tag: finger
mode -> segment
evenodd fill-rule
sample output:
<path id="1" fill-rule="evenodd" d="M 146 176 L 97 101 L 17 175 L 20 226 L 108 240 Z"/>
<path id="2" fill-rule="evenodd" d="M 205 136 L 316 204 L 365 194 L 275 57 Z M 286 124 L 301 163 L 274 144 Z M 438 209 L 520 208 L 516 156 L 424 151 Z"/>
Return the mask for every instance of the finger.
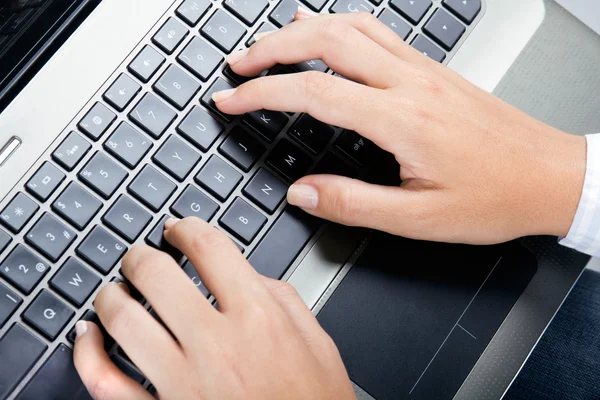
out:
<path id="1" fill-rule="evenodd" d="M 198 338 L 196 330 L 190 328 L 190 321 L 201 321 L 204 329 L 211 326 L 219 315 L 181 268 L 168 254 L 144 245 L 132 247 L 122 261 L 123 273 L 128 279 L 146 298 L 163 321 L 182 344 L 190 343 Z"/>
<path id="2" fill-rule="evenodd" d="M 83 383 L 91 396 L 97 400 L 128 400 L 132 399 L 149 400 L 154 399 L 141 385 L 121 372 L 109 358 L 104 348 L 104 339 L 98 327 L 91 322 L 81 321 L 76 324 L 77 337 L 74 348 L 74 363 Z"/>

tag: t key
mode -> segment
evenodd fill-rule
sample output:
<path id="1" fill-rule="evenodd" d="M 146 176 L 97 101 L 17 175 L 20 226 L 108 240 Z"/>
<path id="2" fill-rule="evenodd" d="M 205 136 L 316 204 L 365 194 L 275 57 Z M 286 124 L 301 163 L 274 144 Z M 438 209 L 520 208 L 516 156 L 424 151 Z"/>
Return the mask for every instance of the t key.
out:
<path id="1" fill-rule="evenodd" d="M 52 261 L 56 262 L 73 242 L 77 237 L 76 233 L 65 226 L 49 213 L 45 213 L 29 232 L 26 236 L 26 241 L 32 246 L 43 254 Z"/>
<path id="2" fill-rule="evenodd" d="M 128 191 L 137 199 L 152 210 L 158 212 L 176 189 L 176 185 L 170 180 L 150 165 L 146 165 L 143 169 L 128 187 Z"/>

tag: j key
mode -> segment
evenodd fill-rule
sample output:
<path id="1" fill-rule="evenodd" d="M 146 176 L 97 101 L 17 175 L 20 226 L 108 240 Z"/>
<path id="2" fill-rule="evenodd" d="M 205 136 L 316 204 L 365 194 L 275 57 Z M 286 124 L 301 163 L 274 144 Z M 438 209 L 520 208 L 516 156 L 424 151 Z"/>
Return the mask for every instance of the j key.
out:
<path id="1" fill-rule="evenodd" d="M 224 130 L 224 126 L 209 114 L 199 107 L 194 106 L 190 112 L 177 128 L 178 132 L 196 147 L 205 152 L 211 147 Z"/>
<path id="2" fill-rule="evenodd" d="M 42 166 L 27 183 L 26 186 L 27 191 L 39 200 L 43 202 L 47 200 L 54 192 L 58 186 L 62 183 L 66 176 L 56 167 L 50 163 L 45 162 Z"/>
<path id="3" fill-rule="evenodd" d="M 102 202 L 97 199 L 75 182 L 71 182 L 67 188 L 62 193 L 52 205 L 52 209 L 58 214 L 74 226 L 79 230 L 83 230 L 102 207 Z"/>
<path id="4" fill-rule="evenodd" d="M 443 9 L 438 9 L 424 26 L 424 31 L 446 50 L 451 50 L 456 44 L 465 31 L 465 27 Z"/>
<path id="5" fill-rule="evenodd" d="M 307 114 L 303 114 L 292 127 L 288 133 L 292 137 L 315 153 L 318 153 L 322 151 L 333 136 L 335 132 L 330 126 L 319 121 Z"/>
<path id="6" fill-rule="evenodd" d="M 266 160 L 267 164 L 273 168 L 278 172 L 291 181 L 296 181 L 307 173 L 312 163 L 312 159 L 289 141 L 285 139 L 279 141 Z"/>
<path id="7" fill-rule="evenodd" d="M 328 69 L 327 65 L 322 61 L 317 59 L 318 60 L 310 60 L 299 63 L 293 65 L 294 70 L 298 72 L 304 72 L 313 71 L 326 72 Z"/>
<path id="8" fill-rule="evenodd" d="M 161 96 L 174 106 L 182 111 L 185 107 L 200 88 L 200 84 L 186 73 L 180 68 L 171 64 L 161 77 L 157 81 L 153 87 Z"/>
<path id="9" fill-rule="evenodd" d="M 30 294 L 34 288 L 49 270 L 49 265 L 47 264 L 25 247 L 19 243 L 15 248 L 0 266 L 0 275 L 6 279 L 18 289 L 25 294 Z"/>
<path id="10" fill-rule="evenodd" d="M 212 194 L 219 200 L 224 201 L 230 196 L 233 191 L 242 180 L 242 175 L 217 156 L 213 156 L 206 164 L 195 178 L 196 182 Z"/>
<path id="11" fill-rule="evenodd" d="M 314 217 L 295 207 L 288 207 L 278 219 L 249 257 L 250 264 L 261 274 L 274 279 L 281 279 L 298 255 L 312 237 L 317 231 L 321 225 L 321 220 Z"/>
<path id="12" fill-rule="evenodd" d="M 113 84 L 106 92 L 103 97 L 109 104 L 119 111 L 123 111 L 129 104 L 141 89 L 141 86 L 128 76 L 122 73 Z"/>
<path id="13" fill-rule="evenodd" d="M 139 132 L 126 122 L 122 122 L 104 144 L 104 149 L 111 154 L 129 168 L 135 168 L 141 160 L 152 147 L 153 145 L 150 140 Z"/>
<path id="14" fill-rule="evenodd" d="M 384 9 L 378 18 L 382 22 L 395 32 L 398 36 L 405 40 L 407 39 L 412 31 L 410 25 L 405 22 L 393 12 L 387 9 Z"/>
<path id="15" fill-rule="evenodd" d="M 443 0 L 442 4 L 451 11 L 458 17 L 466 23 L 471 24 L 475 18 L 479 13 L 481 9 L 481 0 Z"/>
<path id="16" fill-rule="evenodd" d="M 336 142 L 336 146 L 353 160 L 362 166 L 368 165 L 375 155 L 376 149 L 374 144 L 370 141 L 364 138 L 354 131 L 344 131 Z"/>
<path id="17" fill-rule="evenodd" d="M 246 29 L 236 21 L 236 20 L 223 10 L 217 10 L 205 24 L 201 29 L 201 34 L 226 53 L 230 53 L 241 39 L 246 33 Z M 252 3 L 257 2 L 257 0 L 253 0 Z"/>
<path id="18" fill-rule="evenodd" d="M 40 332 L 50 340 L 54 340 L 74 315 L 75 313 L 72 309 L 47 290 L 42 290 L 32 303 L 25 311 L 22 316 L 23 320 Z"/>
<path id="19" fill-rule="evenodd" d="M 145 46 L 144 48 L 133 61 L 129 64 L 128 69 L 131 73 L 143 82 L 147 83 L 164 63 L 165 62 L 165 58 L 153 48 L 149 46 Z"/>
<path id="20" fill-rule="evenodd" d="M 77 307 L 81 307 L 102 281 L 97 275 L 74 258 L 69 258 L 58 271 L 50 281 L 50 285 L 57 291 Z"/>
<path id="21" fill-rule="evenodd" d="M 286 196 L 288 186 L 272 175 L 272 174 L 261 168 L 257 172 L 243 190 L 243 193 L 261 208 L 270 214 L 273 214 L 274 212 Z"/>
<path id="22" fill-rule="evenodd" d="M 163 145 L 153 157 L 154 161 L 172 176 L 180 182 L 184 180 L 201 158 L 201 155 L 176 136 L 171 135 Z"/>
<path id="23" fill-rule="evenodd" d="M 256 162 L 264 153 L 266 149 L 264 145 L 250 134 L 240 127 L 235 127 L 230 135 L 219 148 L 219 152 L 222 154 L 234 164 L 247 173 Z"/>
<path id="24" fill-rule="evenodd" d="M 195 26 L 206 12 L 211 6 L 210 0 L 186 0 L 179 7 L 176 11 L 177 15 L 190 26 Z"/>
<path id="25" fill-rule="evenodd" d="M 79 179 L 100 195 L 106 199 L 110 198 L 129 174 L 107 155 L 101 152 L 97 152 L 84 168 L 78 174 Z"/>
<path id="26" fill-rule="evenodd" d="M 103 335 L 104 341 L 104 348 L 108 351 L 112 346 L 115 343 L 111 336 L 107 333 L 100 320 L 96 313 L 90 310 L 86 310 L 86 311 L 79 320 L 89 321 L 94 323 L 98 326 L 100 330 Z M 74 344 L 76 337 L 76 332 L 74 326 L 67 335 L 67 340 Z"/>
<path id="27" fill-rule="evenodd" d="M 220 219 L 219 222 L 223 227 L 240 240 L 247 245 L 250 244 L 267 221 L 266 217 L 256 210 L 245 201 L 238 197 Z"/>
<path id="28" fill-rule="evenodd" d="M 276 26 L 280 28 L 293 22 L 296 13 L 298 9 L 299 5 L 296 1 L 292 0 L 282 0 L 272 12 L 269 16 L 269 18 Z"/>
<path id="29" fill-rule="evenodd" d="M 183 267 L 183 270 L 205 297 L 209 297 L 209 291 L 202 282 L 197 271 L 190 261 L 186 261 Z"/>
<path id="30" fill-rule="evenodd" d="M 343 161 L 338 157 L 331 153 L 327 153 L 317 164 L 313 170 L 311 174 L 328 174 L 348 177 L 352 178 L 356 178 L 358 174 L 356 170 L 348 165 L 345 161 Z"/>
<path id="31" fill-rule="evenodd" d="M 143 169 L 128 187 L 128 191 L 137 199 L 152 210 L 158 212 L 163 206 L 176 189 L 177 186 L 170 180 L 150 165 L 146 165 Z"/>
<path id="32" fill-rule="evenodd" d="M 265 22 L 260 25 L 259 29 L 255 31 L 253 36 L 246 42 L 246 46 L 250 46 L 254 44 L 255 40 L 255 35 L 261 33 L 272 32 L 276 30 L 278 28 L 275 28 L 272 24 L 268 22 Z"/>
<path id="33" fill-rule="evenodd" d="M 53 216 L 46 212 L 26 235 L 26 241 L 33 247 L 53 262 L 56 262 L 73 242 L 77 238 L 77 234 L 60 222 Z"/>
<path id="34" fill-rule="evenodd" d="M 165 103 L 158 99 L 155 95 L 148 92 L 129 114 L 129 118 L 137 125 L 143 129 L 155 139 L 159 139 L 176 117 L 177 115 L 175 111 L 168 107 Z"/>
<path id="35" fill-rule="evenodd" d="M 118 234 L 131 243 L 133 243 L 149 223 L 152 219 L 152 215 L 145 210 L 127 196 L 123 194 L 103 217 L 103 221 Z"/>
<path id="36" fill-rule="evenodd" d="M 116 239 L 103 228 L 97 225 L 88 236 L 83 241 L 76 250 L 77 254 L 99 271 L 104 274 L 108 273 L 126 252 L 127 248 L 123 243 Z"/>
<path id="37" fill-rule="evenodd" d="M 337 0 L 330 8 L 331 13 L 340 13 L 338 14 L 347 13 L 351 13 L 366 12 L 373 13 L 374 10 L 372 6 L 364 0 Z"/>
<path id="38" fill-rule="evenodd" d="M 4 325 L 19 306 L 21 305 L 22 301 L 21 297 L 16 294 L 5 286 L 4 284 L 0 283 L 0 327 L 1 329 Z"/>
<path id="39" fill-rule="evenodd" d="M 78 125 L 82 132 L 86 134 L 91 139 L 95 141 L 99 139 L 106 131 L 114 121 L 116 119 L 116 115 L 101 103 L 96 103 L 81 121 Z"/>
<path id="40" fill-rule="evenodd" d="M 0 228 L 0 253 L 1 253 L 7 248 L 9 244 L 12 240 L 11 236 L 10 236 L 2 230 Z"/>
<path id="41" fill-rule="evenodd" d="M 91 145 L 76 132 L 71 132 L 58 148 L 53 152 L 52 157 L 57 163 L 68 171 L 72 171 L 86 154 L 90 151 Z"/>
<path id="42" fill-rule="evenodd" d="M 92 400 L 80 378 L 73 361 L 73 351 L 65 345 L 61 343 L 54 351 L 48 360 L 47 360 L 15 400 L 25 400 L 52 399 L 67 398 L 73 400 Z"/>
<path id="43" fill-rule="evenodd" d="M 218 77 L 213 84 L 204 95 L 201 99 L 201 103 L 206 107 L 215 113 L 227 122 L 231 122 L 233 120 L 234 116 L 222 113 L 216 106 L 216 105 L 212 98 L 212 94 L 216 92 L 224 90 L 233 89 L 234 87 L 224 80 Z"/>
<path id="44" fill-rule="evenodd" d="M 312 9 L 317 12 L 319 12 L 327 2 L 327 0 L 302 0 L 303 3 L 307 5 Z"/>
<path id="45" fill-rule="evenodd" d="M 4 209 L 0 215 L 0 223 L 2 224 L 14 233 L 18 233 L 29 221 L 37 211 L 39 207 L 36 203 L 27 196 L 19 192 L 8 205 Z"/>
<path id="46" fill-rule="evenodd" d="M 172 54 L 183 40 L 189 33 L 185 26 L 173 18 L 169 18 L 167 21 L 155 35 L 152 40 L 158 47 L 168 54 Z"/>
<path id="47" fill-rule="evenodd" d="M 210 221 L 219 209 L 219 206 L 205 194 L 190 184 L 176 201 L 171 208 L 171 210 L 178 218 L 197 217 L 206 221 Z"/>
<path id="48" fill-rule="evenodd" d="M 390 0 L 390 6 L 397 11 L 414 24 L 418 24 L 422 19 L 432 5 L 431 0 Z"/>
<path id="49" fill-rule="evenodd" d="M 198 78 L 206 82 L 220 64 L 224 61 L 224 57 L 204 40 L 195 36 L 177 58 L 178 61 Z"/>
<path id="50" fill-rule="evenodd" d="M 10 394 L 44 353 L 48 346 L 18 323 L 12 326 L 0 340 L 0 358 L 2 361 L 0 364 L 0 399 L 7 399 Z"/>
<path id="51" fill-rule="evenodd" d="M 413 41 L 411 45 L 416 49 L 421 52 L 425 55 L 436 61 L 441 63 L 446 57 L 445 53 L 422 35 L 417 35 Z"/>
<path id="52" fill-rule="evenodd" d="M 223 4 L 225 8 L 231 12 L 245 23 L 250 26 L 254 24 L 260 16 L 268 6 L 267 0 L 254 0 L 250 1 L 244 0 L 225 0 Z"/>
<path id="53" fill-rule="evenodd" d="M 180 259 L 182 255 L 180 251 L 168 243 L 164 237 L 164 225 L 166 220 L 170 218 L 168 215 L 164 215 L 158 223 L 154 227 L 144 240 L 149 245 L 170 255 L 176 260 Z"/>
<path id="54" fill-rule="evenodd" d="M 272 142 L 279 134 L 288 123 L 289 119 L 284 113 L 267 110 L 258 110 L 247 114 L 244 116 L 243 121 L 244 122 L 267 140 L 267 141 Z"/>

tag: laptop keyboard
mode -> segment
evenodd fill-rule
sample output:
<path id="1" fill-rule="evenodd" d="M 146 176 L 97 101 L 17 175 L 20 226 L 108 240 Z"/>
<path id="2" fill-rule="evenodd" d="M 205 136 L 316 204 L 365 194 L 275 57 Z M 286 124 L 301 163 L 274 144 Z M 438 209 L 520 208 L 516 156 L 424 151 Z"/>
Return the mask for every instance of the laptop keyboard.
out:
<path id="1" fill-rule="evenodd" d="M 270 31 L 291 23 L 300 2 L 284 0 L 271 4 L 265 0 L 212 2 L 208 0 L 186 0 L 175 5 L 174 13 L 162 21 L 119 73 L 75 121 L 76 129 L 65 132 L 45 161 L 0 210 L 0 308 L 0 359 L 13 361 L 0 364 L 0 400 L 8 398 L 47 350 L 51 353 L 17 398 L 31 398 L 30 393 L 64 393 L 66 399 L 77 388 L 70 359 L 74 322 L 81 318 L 99 323 L 89 301 L 104 281 L 126 281 L 114 270 L 129 247 L 140 240 L 172 255 L 203 294 L 210 296 L 191 264 L 162 238 L 164 222 L 171 215 L 181 218 L 195 216 L 214 224 L 231 236 L 258 272 L 280 280 L 321 226 L 323 222 L 285 204 L 286 190 L 292 182 L 312 172 L 358 177 L 380 150 L 355 132 L 339 130 L 307 115 L 261 110 L 238 117 L 220 113 L 212 100 L 212 92 L 233 88 L 251 78 L 237 76 L 225 63 L 225 56 L 235 49 L 253 44 L 253 33 Z M 438 62 L 446 61 L 480 12 L 480 1 L 428 0 L 303 0 L 301 4 L 317 12 L 343 13 L 361 11 L 373 13 L 403 39 Z M 314 70 L 332 73 L 321 60 L 311 60 L 292 66 L 276 66 L 262 75 Z M 113 356 L 116 363 L 142 383 L 145 379 L 118 350 Z M 20 354 L 24 347 L 29 348 L 25 357 Z"/>

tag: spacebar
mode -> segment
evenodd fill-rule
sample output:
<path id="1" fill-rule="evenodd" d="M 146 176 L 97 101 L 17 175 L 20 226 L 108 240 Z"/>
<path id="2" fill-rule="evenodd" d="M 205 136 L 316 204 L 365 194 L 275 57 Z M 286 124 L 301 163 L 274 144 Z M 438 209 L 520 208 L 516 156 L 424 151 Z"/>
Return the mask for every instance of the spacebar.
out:
<path id="1" fill-rule="evenodd" d="M 295 207 L 288 207 L 278 219 L 270 230 L 249 257 L 250 264 L 260 273 L 265 276 L 275 279 L 280 279 L 322 224 L 322 220 L 314 217 Z"/>

